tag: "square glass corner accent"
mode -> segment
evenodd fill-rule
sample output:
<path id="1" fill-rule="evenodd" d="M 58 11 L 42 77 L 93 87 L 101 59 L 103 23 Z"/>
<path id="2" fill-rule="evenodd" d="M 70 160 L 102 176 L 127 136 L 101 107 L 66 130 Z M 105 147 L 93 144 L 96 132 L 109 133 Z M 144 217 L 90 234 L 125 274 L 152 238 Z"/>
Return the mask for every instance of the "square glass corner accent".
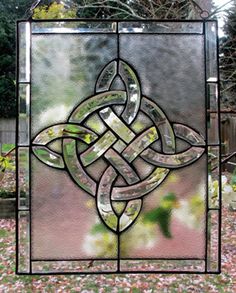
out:
<path id="1" fill-rule="evenodd" d="M 44 21 L 18 21 L 18 69 L 17 78 L 18 100 L 17 163 L 17 270 L 18 274 L 172 273 L 220 273 L 220 237 L 221 217 L 220 158 L 217 21 L 147 21 L 48 20 Z"/>

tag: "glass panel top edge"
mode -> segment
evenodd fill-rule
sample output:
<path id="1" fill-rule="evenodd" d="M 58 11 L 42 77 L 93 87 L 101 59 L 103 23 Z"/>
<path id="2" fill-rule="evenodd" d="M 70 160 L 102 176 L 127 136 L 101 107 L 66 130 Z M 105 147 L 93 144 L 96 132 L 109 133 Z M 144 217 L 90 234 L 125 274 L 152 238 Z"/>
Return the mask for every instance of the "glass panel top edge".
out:
<path id="1" fill-rule="evenodd" d="M 141 20 L 112 20 L 104 19 L 106 20 L 92 19 L 52 19 L 34 20 L 29 20 L 17 20 L 18 26 L 19 24 L 29 22 L 32 26 L 32 34 L 62 33 L 122 33 L 156 33 L 163 34 L 167 33 L 174 34 L 182 33 L 193 34 L 203 34 L 204 30 L 203 27 L 204 23 L 211 22 L 217 22 L 217 20 L 153 20 L 149 19 Z"/>

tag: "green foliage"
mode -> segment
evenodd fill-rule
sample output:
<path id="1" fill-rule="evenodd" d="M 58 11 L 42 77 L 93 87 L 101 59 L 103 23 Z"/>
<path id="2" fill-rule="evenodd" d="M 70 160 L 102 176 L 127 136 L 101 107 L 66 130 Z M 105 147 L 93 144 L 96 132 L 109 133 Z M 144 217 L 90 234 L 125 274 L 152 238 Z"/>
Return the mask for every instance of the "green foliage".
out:
<path id="1" fill-rule="evenodd" d="M 48 5 L 39 6 L 34 10 L 33 19 L 55 19 L 72 18 L 76 18 L 77 9 L 74 8 L 70 9 L 66 9 L 63 4 L 59 4 L 55 2 L 52 3 L 52 4 L 48 6 Z"/>
<path id="2" fill-rule="evenodd" d="M 144 214 L 144 222 L 148 223 L 146 222 L 154 223 L 158 224 L 164 236 L 168 237 L 166 238 L 171 238 L 170 226 L 171 216 L 172 209 L 176 206 L 177 202 L 177 200 L 176 196 L 172 193 L 168 193 L 167 195 L 162 198 L 159 206 Z"/>

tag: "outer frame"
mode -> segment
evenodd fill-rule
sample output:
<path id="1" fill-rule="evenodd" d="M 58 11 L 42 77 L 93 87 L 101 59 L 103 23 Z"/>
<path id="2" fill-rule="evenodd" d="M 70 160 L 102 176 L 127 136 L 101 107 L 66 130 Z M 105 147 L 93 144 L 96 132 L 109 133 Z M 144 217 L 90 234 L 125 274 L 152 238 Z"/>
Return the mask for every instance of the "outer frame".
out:
<path id="1" fill-rule="evenodd" d="M 122 274 L 126 273 L 131 274 L 143 273 L 147 274 L 156 273 L 163 273 L 168 274 L 173 273 L 200 274 L 204 274 L 208 273 L 217 274 L 221 272 L 221 209 L 222 205 L 221 192 L 221 180 L 219 180 L 219 204 L 216 208 L 209 205 L 209 187 L 207 191 L 206 234 L 206 248 L 204 264 L 204 268 L 198 271 L 172 270 L 135 271 L 105 271 L 101 272 L 87 271 L 83 271 L 79 272 L 67 270 L 62 272 L 58 271 L 51 271 L 47 272 L 34 270 L 33 266 L 37 260 L 32 261 L 31 252 L 31 243 L 30 236 L 22 241 L 21 236 L 31 232 L 31 217 L 30 176 L 29 179 L 29 206 L 21 206 L 20 188 L 18 176 L 16 174 L 16 181 L 17 187 L 16 191 L 17 195 L 16 206 L 17 210 L 16 217 L 16 274 L 36 275 L 39 274 L 45 275 L 74 274 L 113 274 L 117 272 Z M 218 142 L 209 143 L 208 139 L 209 135 L 208 127 L 206 127 L 206 137 L 207 145 L 206 150 L 208 154 L 208 147 L 217 147 L 219 152 L 218 170 L 219 169 L 218 177 L 221 173 L 221 168 L 220 164 L 221 158 L 220 122 L 219 75 L 218 42 L 217 33 L 217 21 L 197 20 L 153 20 L 143 20 L 142 23 L 201 23 L 203 26 L 204 43 L 205 65 L 205 91 L 206 111 L 205 113 L 206 125 L 209 118 L 209 110 L 212 111 L 208 104 L 209 97 L 208 94 L 208 86 L 213 83 L 218 93 L 217 101 L 218 135 Z M 20 38 L 19 25 L 26 22 L 29 29 L 28 34 L 30 44 L 28 57 L 31 65 L 31 46 L 32 24 L 37 23 L 46 22 L 57 23 L 63 20 L 27 20 L 18 21 L 17 26 L 17 110 L 20 106 L 20 86 L 28 86 L 30 90 L 30 99 L 31 97 L 31 72 L 30 68 L 29 80 L 24 81 L 19 78 L 20 70 L 20 45 L 19 47 Z M 210 223 L 212 214 L 219 220 L 215 225 L 219 228 L 215 231 L 218 242 L 217 251 L 217 259 L 213 261 L 216 263 L 212 268 L 208 237 Z M 217 57 L 216 64 L 217 76 L 216 80 L 208 80 L 208 74 L 209 66 L 216 61 L 209 59 L 208 64 L 206 59 L 209 54 L 210 57 L 209 38 L 208 34 L 210 25 L 214 26 L 216 30 L 211 37 L 215 38 L 215 53 Z M 18 114 L 16 121 L 16 139 L 17 143 L 16 154 L 16 173 L 18 174 L 20 167 L 20 160 L 18 160 L 21 150 L 28 149 L 29 155 L 29 171 L 31 166 L 31 162 L 30 155 L 32 151 L 31 143 L 27 144 L 21 144 L 19 137 L 20 131 L 19 127 L 20 121 Z M 118 27 L 120 23 L 139 23 L 135 20 L 114 20 L 80 19 L 63 19 L 64 22 L 93 22 L 105 23 L 110 22 L 116 24 L 116 28 L 111 34 L 120 34 Z M 20 229 L 21 225 L 21 215 L 29 219 L 29 223 L 25 226 L 23 231 Z M 30 133 L 30 119 L 31 113 L 29 100 L 29 140 L 31 136 Z M 22 255 L 25 256 L 25 269 L 22 268 Z M 25 255 L 25 243 L 29 252 Z M 196 259 L 188 259 L 194 261 L 199 261 Z M 180 33 L 169 33 L 173 35 Z M 69 260 L 68 264 L 74 261 Z M 163 261 L 167 259 L 157 259 Z M 186 33 L 190 35 L 195 33 Z M 135 31 L 131 33 L 137 34 Z M 177 261 L 181 259 L 173 259 Z M 23 246 L 20 245 L 23 241 Z M 156 259 L 150 259 L 154 261 Z"/>

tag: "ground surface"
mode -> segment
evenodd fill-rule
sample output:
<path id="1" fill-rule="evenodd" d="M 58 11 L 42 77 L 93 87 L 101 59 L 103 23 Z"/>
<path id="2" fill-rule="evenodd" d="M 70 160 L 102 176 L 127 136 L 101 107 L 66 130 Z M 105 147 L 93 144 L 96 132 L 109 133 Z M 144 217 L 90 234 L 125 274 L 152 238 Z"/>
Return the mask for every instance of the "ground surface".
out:
<path id="1" fill-rule="evenodd" d="M 152 275 L 115 275 L 69 276 L 49 276 L 45 277 L 39 276 L 17 276 L 14 274 L 15 264 L 15 239 L 14 234 L 15 224 L 14 220 L 0 220 L 0 292 L 54 292 L 58 293 L 63 292 L 117 292 L 142 292 L 146 293 L 159 292 L 202 292 L 231 292 L 236 292 L 236 212 L 231 212 L 224 207 L 223 212 L 222 245 L 222 274 L 218 275 Z"/>

